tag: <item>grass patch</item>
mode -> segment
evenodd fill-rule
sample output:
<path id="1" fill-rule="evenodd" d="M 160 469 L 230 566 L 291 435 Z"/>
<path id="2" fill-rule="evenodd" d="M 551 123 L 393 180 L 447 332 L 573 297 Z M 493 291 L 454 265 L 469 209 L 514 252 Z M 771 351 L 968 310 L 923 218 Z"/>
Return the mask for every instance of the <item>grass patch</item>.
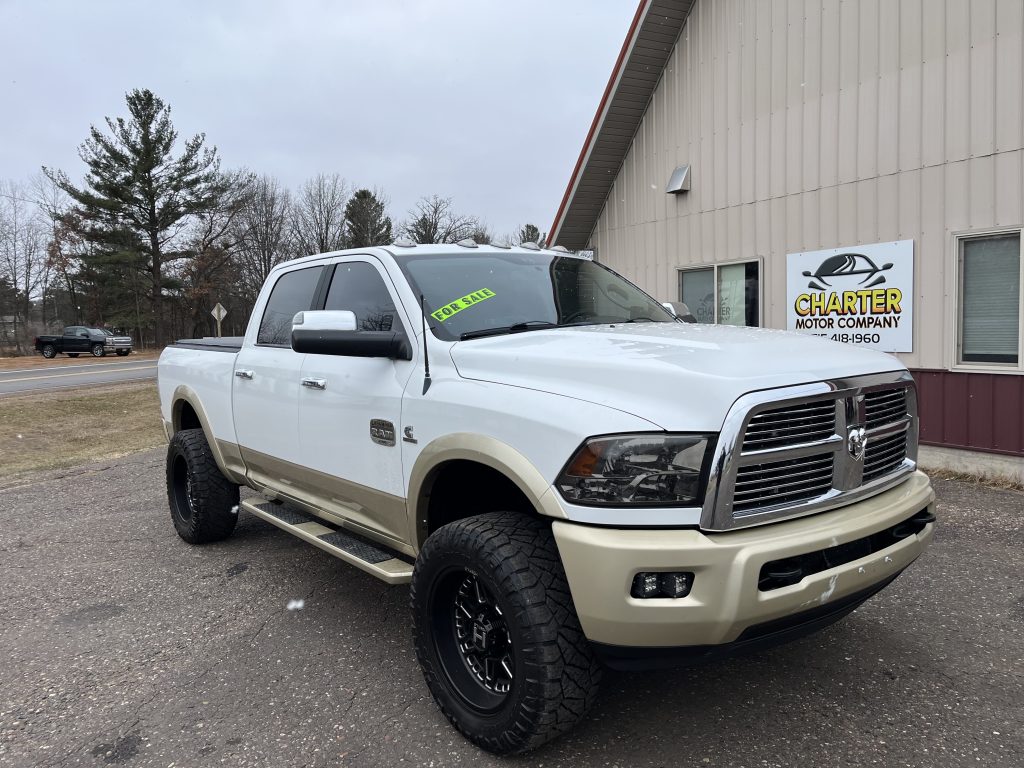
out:
<path id="1" fill-rule="evenodd" d="M 114 457 L 161 445 L 165 440 L 160 413 L 156 382 L 148 382 L 32 395 L 7 395 L 0 400 L 0 485 L 7 484 L 13 479 L 30 472 L 60 469 L 95 460 Z"/>
<path id="2" fill-rule="evenodd" d="M 983 474 L 977 474 L 939 469 L 928 469 L 923 470 L 933 479 L 953 481 L 1003 490 L 1024 491 L 1024 484 L 1003 477 Z"/>

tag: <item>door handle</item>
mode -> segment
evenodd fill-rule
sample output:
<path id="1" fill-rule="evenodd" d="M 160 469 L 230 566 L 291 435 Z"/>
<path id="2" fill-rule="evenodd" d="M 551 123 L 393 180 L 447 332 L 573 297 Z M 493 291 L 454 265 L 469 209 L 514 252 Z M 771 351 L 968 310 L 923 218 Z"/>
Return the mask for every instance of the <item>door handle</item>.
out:
<path id="1" fill-rule="evenodd" d="M 322 378 L 303 378 L 301 382 L 303 387 L 320 390 L 325 390 L 327 385 L 327 380 Z"/>
<path id="2" fill-rule="evenodd" d="M 243 379 L 247 379 L 251 380 L 254 376 L 254 372 L 251 370 L 236 370 L 234 373 L 235 376 Z"/>

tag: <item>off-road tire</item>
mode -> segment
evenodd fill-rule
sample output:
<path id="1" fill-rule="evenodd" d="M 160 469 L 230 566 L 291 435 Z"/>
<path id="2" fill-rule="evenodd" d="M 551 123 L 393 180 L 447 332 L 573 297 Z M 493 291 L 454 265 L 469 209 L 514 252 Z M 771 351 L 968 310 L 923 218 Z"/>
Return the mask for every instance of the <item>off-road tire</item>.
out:
<path id="1" fill-rule="evenodd" d="M 427 539 L 415 565 L 411 587 L 415 649 L 430 692 L 447 719 L 473 743 L 495 754 L 510 754 L 530 750 L 572 728 L 586 713 L 596 699 L 602 670 L 581 630 L 549 522 L 517 513 L 498 512 L 462 519 L 440 528 Z M 461 572 L 475 578 L 493 597 L 506 624 L 511 645 L 514 673 L 503 703 L 487 712 L 469 703 L 464 692 L 466 683 L 481 684 L 466 676 L 470 664 L 461 658 L 462 672 L 445 657 L 444 647 L 457 643 L 456 634 L 453 605 L 450 613 L 443 608 L 444 584 Z"/>
<path id="2" fill-rule="evenodd" d="M 172 521 L 180 537 L 190 544 L 202 544 L 223 540 L 231 534 L 237 522 L 237 507 L 239 503 L 239 487 L 224 476 L 218 467 L 202 429 L 190 429 L 177 432 L 171 439 L 168 447 L 166 466 L 166 482 Z"/>
<path id="3" fill-rule="evenodd" d="M 105 357 L 105 350 L 104 345 L 100 344 L 94 344 L 91 348 L 91 354 L 95 357 Z"/>
<path id="4" fill-rule="evenodd" d="M 80 353 L 67 353 L 68 358 L 78 358 Z"/>
<path id="5" fill-rule="evenodd" d="M 57 353 L 54 345 L 50 344 L 44 344 L 41 351 L 43 357 L 47 359 L 52 359 L 56 357 Z"/>

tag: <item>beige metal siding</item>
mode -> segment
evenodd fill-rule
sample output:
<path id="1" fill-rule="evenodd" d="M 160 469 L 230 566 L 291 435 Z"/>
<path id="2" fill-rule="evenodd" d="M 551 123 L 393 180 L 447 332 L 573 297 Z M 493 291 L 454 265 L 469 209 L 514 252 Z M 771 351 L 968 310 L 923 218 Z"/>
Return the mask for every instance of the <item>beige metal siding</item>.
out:
<path id="1" fill-rule="evenodd" d="M 953 364 L 954 233 L 1024 224 L 1024 2 L 1015 0 L 697 0 L 610 193 L 592 236 L 600 259 L 663 299 L 677 299 L 677 267 L 763 257 L 764 324 L 785 327 L 785 254 L 792 252 L 901 239 L 916 240 L 915 352 L 901 356 L 910 367 L 939 368 Z M 691 163 L 692 191 L 676 197 L 663 192 L 673 168 Z"/>

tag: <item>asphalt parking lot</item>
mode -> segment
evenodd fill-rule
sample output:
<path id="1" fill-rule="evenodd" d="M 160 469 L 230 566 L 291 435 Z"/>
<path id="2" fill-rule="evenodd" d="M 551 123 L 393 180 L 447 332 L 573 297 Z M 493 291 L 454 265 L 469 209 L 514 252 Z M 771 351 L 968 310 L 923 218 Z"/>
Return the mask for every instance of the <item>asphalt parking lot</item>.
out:
<path id="1" fill-rule="evenodd" d="M 232 540 L 197 549 L 180 542 L 171 527 L 163 487 L 161 449 L 61 473 L 0 492 L 0 766 L 254 766 L 870 766 L 1021 766 L 1024 752 L 1024 495 L 951 482 L 938 483 L 940 524 L 934 547 L 893 585 L 837 626 L 782 648 L 712 666 L 643 674 L 609 674 L 598 707 L 580 728 L 535 753 L 502 761 L 471 746 L 450 728 L 427 695 L 411 646 L 406 587 L 388 587 L 257 519 L 244 515 Z"/>

